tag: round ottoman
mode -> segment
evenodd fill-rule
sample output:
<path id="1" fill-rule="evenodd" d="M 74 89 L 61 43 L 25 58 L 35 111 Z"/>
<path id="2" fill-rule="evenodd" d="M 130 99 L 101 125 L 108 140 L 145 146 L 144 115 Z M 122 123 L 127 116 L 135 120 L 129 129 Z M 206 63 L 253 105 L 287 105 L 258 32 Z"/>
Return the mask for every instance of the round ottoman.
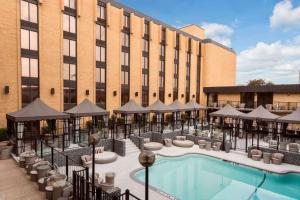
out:
<path id="1" fill-rule="evenodd" d="M 148 142 L 150 143 L 145 143 L 144 145 L 144 149 L 147 150 L 154 151 L 162 149 L 163 145 L 161 143 L 153 142 Z"/>
<path id="2" fill-rule="evenodd" d="M 95 163 L 98 164 L 104 164 L 114 162 L 117 158 L 117 154 L 113 152 L 104 151 L 104 152 L 97 154 L 95 154 Z"/>
<path id="3" fill-rule="evenodd" d="M 187 140 L 173 140 L 173 144 L 176 146 L 185 148 L 189 148 L 193 147 L 194 143 L 193 141 Z"/>

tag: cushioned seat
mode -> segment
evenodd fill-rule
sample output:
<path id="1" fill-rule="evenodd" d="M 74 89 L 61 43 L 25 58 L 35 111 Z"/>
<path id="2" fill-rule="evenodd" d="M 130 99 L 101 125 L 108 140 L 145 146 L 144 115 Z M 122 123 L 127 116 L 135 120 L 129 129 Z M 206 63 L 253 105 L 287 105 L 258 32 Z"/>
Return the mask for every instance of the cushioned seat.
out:
<path id="1" fill-rule="evenodd" d="M 144 143 L 144 148 L 145 150 L 149 150 L 153 151 L 162 149 L 163 145 L 161 143 L 153 142 L 149 142 L 145 144 Z"/>
<path id="2" fill-rule="evenodd" d="M 189 140 L 173 140 L 173 143 L 175 146 L 187 148 L 193 147 L 194 144 L 195 143 Z"/>
<path id="3" fill-rule="evenodd" d="M 114 162 L 117 158 L 117 154 L 113 152 L 105 151 L 102 153 L 95 154 L 95 163 L 100 164 L 104 164 Z"/>

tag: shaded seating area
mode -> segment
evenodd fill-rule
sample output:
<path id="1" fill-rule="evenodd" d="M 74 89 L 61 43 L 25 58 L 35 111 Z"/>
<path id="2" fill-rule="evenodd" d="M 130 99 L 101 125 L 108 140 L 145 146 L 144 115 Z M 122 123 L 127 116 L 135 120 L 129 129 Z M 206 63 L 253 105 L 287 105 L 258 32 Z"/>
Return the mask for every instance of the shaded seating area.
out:
<path id="1" fill-rule="evenodd" d="M 56 110 L 50 107 L 41 100 L 37 98 L 30 104 L 16 112 L 9 113 L 6 115 L 7 121 L 8 132 L 11 138 L 14 147 L 12 152 L 17 156 L 24 152 L 28 150 L 36 150 L 37 146 L 37 141 L 40 139 L 44 139 L 48 143 L 59 148 L 64 149 L 70 145 L 70 131 L 68 128 L 68 121 L 70 117 L 69 114 L 63 113 Z"/>
<path id="2" fill-rule="evenodd" d="M 232 148 L 232 144 L 234 143 L 234 149 L 236 149 L 237 139 L 237 138 L 239 131 L 238 126 L 239 128 L 239 120 L 242 115 L 244 115 L 245 114 L 239 111 L 235 108 L 228 104 L 224 106 L 224 107 L 217 111 L 210 113 L 210 117 L 217 118 L 217 125 L 219 126 L 220 130 L 221 131 L 214 131 L 216 132 L 211 131 L 211 138 L 212 140 L 216 140 L 220 142 L 220 138 L 222 143 L 221 146 L 223 151 L 224 149 L 225 151 L 225 144 L 229 145 L 229 148 Z"/>
<path id="3" fill-rule="evenodd" d="M 192 100 L 185 104 L 185 105 L 188 109 L 188 126 L 190 130 L 190 126 L 193 126 L 192 131 L 192 132 L 196 133 L 198 128 L 198 124 L 200 124 L 201 128 L 201 130 L 203 130 L 204 122 L 204 116 L 206 115 L 201 115 L 200 111 L 203 111 L 207 109 L 205 106 L 202 106 L 197 103 L 193 100 Z"/>
<path id="4" fill-rule="evenodd" d="M 173 109 L 169 106 L 166 105 L 159 100 L 158 100 L 153 103 L 154 104 L 149 105 L 146 109 L 149 113 L 153 113 L 151 124 L 151 131 L 153 131 L 163 133 L 166 126 L 167 125 L 170 132 L 171 130 L 167 121 L 165 124 L 165 113 L 172 113 L 173 111 Z"/>
<path id="5" fill-rule="evenodd" d="M 181 129 L 181 134 L 184 134 L 184 130 L 187 130 L 188 132 L 188 128 L 187 126 L 185 127 L 186 122 L 188 121 L 188 117 L 185 114 L 185 112 L 191 110 L 186 105 L 181 103 L 180 101 L 176 100 L 168 106 L 173 110 L 173 131 L 176 130 Z"/>
<path id="6" fill-rule="evenodd" d="M 147 132 L 148 130 L 147 126 L 148 126 L 149 115 L 149 111 L 135 102 L 134 100 L 131 100 L 119 108 L 114 110 L 113 112 L 117 115 L 117 126 L 116 124 L 117 139 L 124 139 L 128 138 L 131 134 L 136 134 L 140 135 L 142 131 L 143 132 Z"/>
<path id="7" fill-rule="evenodd" d="M 70 115 L 68 126 L 70 130 L 73 144 L 79 144 L 79 146 L 87 146 L 87 142 L 89 134 L 98 134 L 99 138 L 109 138 L 108 120 L 109 112 L 99 107 L 88 99 L 85 99 L 78 105 L 64 112 Z"/>

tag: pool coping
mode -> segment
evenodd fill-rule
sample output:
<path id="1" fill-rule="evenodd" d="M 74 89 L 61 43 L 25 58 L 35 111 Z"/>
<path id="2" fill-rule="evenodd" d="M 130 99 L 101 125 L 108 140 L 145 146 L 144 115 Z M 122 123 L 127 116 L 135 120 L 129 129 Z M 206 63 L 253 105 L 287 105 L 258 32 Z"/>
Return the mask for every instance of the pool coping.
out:
<path id="1" fill-rule="evenodd" d="M 264 172 L 270 174 L 284 175 L 293 173 L 295 174 L 299 174 L 300 176 L 300 172 L 291 170 L 286 170 L 281 172 L 277 172 L 264 169 L 254 166 L 248 164 L 235 162 L 228 159 L 220 158 L 216 156 L 204 154 L 199 152 L 186 152 L 188 153 L 184 153 L 177 155 L 167 155 L 159 153 L 155 153 L 156 155 L 164 157 L 173 158 L 181 157 L 189 155 L 201 155 L 209 157 L 220 160 L 226 162 L 233 163 L 233 164 L 247 167 L 256 169 Z M 180 199 L 164 191 L 153 186 L 149 185 L 149 188 L 168 198 L 172 200 L 180 200 Z M 140 171 L 144 169 L 144 167 L 140 167 L 129 173 L 131 179 L 132 179 L 136 182 L 142 185 L 144 185 L 144 182 L 141 181 L 136 178 L 135 175 L 138 171 Z"/>

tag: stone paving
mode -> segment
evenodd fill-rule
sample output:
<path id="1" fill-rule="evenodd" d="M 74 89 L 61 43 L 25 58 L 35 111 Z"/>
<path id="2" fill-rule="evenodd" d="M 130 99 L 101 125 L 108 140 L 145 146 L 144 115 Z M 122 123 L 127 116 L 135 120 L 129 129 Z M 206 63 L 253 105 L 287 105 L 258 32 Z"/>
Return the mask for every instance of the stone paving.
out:
<path id="1" fill-rule="evenodd" d="M 0 160 L 0 200 L 41 200 L 45 199 L 45 195 L 44 193 L 39 191 L 38 188 L 37 184 L 30 181 L 30 177 L 26 175 L 26 174 L 25 170 L 18 167 L 16 162 L 12 159 L 7 159 L 9 160 Z"/>

